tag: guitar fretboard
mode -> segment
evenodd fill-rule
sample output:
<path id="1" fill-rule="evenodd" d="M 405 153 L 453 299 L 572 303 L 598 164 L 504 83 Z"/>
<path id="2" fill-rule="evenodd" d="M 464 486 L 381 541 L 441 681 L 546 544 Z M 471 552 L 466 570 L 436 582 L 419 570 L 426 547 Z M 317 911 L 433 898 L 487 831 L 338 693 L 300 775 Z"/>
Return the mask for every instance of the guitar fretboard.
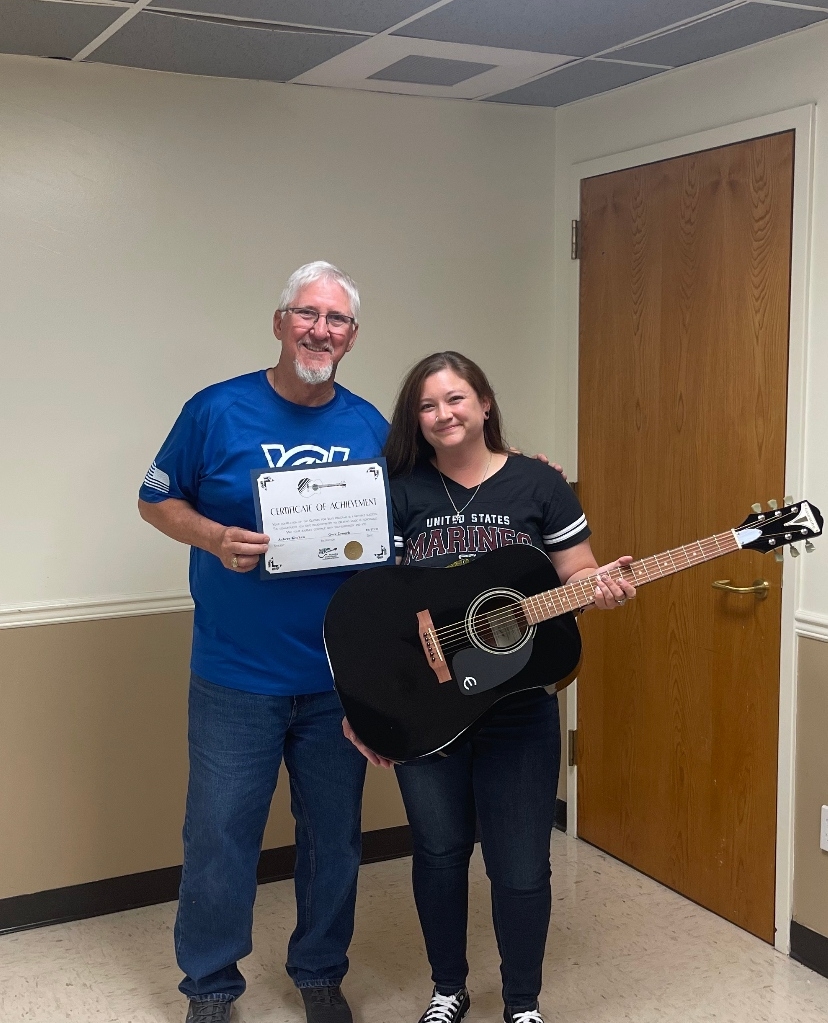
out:
<path id="1" fill-rule="evenodd" d="M 627 566 L 604 573 L 617 581 L 623 578 L 637 587 L 740 549 L 733 530 L 729 531 L 634 562 Z M 535 624 L 569 612 L 581 609 L 594 603 L 594 594 L 598 573 L 524 599 L 520 602 L 529 624 Z"/>

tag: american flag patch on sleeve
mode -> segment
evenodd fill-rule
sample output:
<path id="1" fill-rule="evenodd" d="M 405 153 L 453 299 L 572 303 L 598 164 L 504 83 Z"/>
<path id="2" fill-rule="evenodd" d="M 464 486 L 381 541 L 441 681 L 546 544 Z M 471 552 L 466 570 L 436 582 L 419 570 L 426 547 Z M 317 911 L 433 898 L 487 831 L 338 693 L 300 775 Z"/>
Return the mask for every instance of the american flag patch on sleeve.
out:
<path id="1" fill-rule="evenodd" d="M 144 477 L 144 484 L 165 494 L 169 494 L 170 490 L 170 478 L 168 474 L 162 470 L 158 468 L 154 461 Z"/>

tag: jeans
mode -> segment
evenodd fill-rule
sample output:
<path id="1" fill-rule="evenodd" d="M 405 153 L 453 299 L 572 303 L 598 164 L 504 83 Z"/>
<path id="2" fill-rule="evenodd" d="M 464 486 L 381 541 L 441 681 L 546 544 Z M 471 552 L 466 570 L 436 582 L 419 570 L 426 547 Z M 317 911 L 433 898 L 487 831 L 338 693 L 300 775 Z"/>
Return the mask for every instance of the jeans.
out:
<path id="1" fill-rule="evenodd" d="M 282 758 L 289 774 L 292 813 L 296 821 L 296 877 L 297 925 L 289 941 L 286 970 L 298 988 L 339 984 L 348 969 L 347 951 L 353 932 L 357 877 L 361 851 L 361 802 L 366 760 L 342 734 L 343 709 L 334 691 L 298 696 L 265 696 L 222 687 L 192 675 L 190 686 L 189 715 L 190 774 L 184 828 L 184 861 L 175 931 L 176 960 L 186 975 L 179 988 L 187 997 L 209 1000 L 233 1000 L 242 994 L 246 984 L 236 962 L 252 951 L 252 916 L 257 887 L 256 871 L 264 830 Z"/>
<path id="2" fill-rule="evenodd" d="M 560 763 L 560 730 L 557 698 L 539 689 L 508 698 L 496 706 L 478 731 L 450 755 L 396 766 L 397 776 L 412 830 L 414 894 L 436 990 L 442 994 L 453 994 L 465 985 L 468 972 L 466 941 L 468 910 L 468 867 L 475 840 L 475 823 L 479 822 L 483 856 L 491 887 L 493 921 L 500 954 L 504 1003 L 515 1010 L 535 1009 L 542 984 L 542 964 L 551 910 L 550 849 Z"/>

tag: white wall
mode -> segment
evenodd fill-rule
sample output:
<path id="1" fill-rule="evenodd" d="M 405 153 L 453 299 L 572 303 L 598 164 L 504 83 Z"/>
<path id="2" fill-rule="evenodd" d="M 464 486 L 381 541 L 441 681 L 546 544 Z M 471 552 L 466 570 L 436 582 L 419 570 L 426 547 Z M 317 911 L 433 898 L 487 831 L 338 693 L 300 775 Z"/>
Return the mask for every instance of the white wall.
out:
<path id="1" fill-rule="evenodd" d="M 439 348 L 454 347 L 483 362 L 502 398 L 512 439 L 555 451 L 556 433 L 546 397 L 551 369 L 554 115 L 549 111 L 192 77 L 0 55 L 0 303 L 2 472 L 7 498 L 0 507 L 0 608 L 186 590 L 186 552 L 140 522 L 135 511 L 137 486 L 184 400 L 211 381 L 274 363 L 277 354 L 269 324 L 283 281 L 295 265 L 323 257 L 341 264 L 362 286 L 364 311 L 359 343 L 341 370 L 340 380 L 388 411 L 402 371 L 418 357 Z M 516 355 L 522 348 L 533 348 L 534 373 Z"/>
<path id="2" fill-rule="evenodd" d="M 556 122 L 556 346 L 562 373 L 557 385 L 555 406 L 562 412 L 557 452 L 571 465 L 576 456 L 577 360 L 577 328 L 570 318 L 572 288 L 577 288 L 577 276 L 569 257 L 570 213 L 568 187 L 572 165 L 810 103 L 817 103 L 807 349 L 807 371 L 802 494 L 828 513 L 828 464 L 825 459 L 825 439 L 828 435 L 828 346 L 825 341 L 828 330 L 828 143 L 824 111 L 828 105 L 828 25 L 822 25 L 754 47 L 659 76 L 636 85 L 559 109 Z M 824 630 L 828 625 L 828 540 L 817 544 L 817 552 L 802 560 L 798 612 L 807 614 Z"/>

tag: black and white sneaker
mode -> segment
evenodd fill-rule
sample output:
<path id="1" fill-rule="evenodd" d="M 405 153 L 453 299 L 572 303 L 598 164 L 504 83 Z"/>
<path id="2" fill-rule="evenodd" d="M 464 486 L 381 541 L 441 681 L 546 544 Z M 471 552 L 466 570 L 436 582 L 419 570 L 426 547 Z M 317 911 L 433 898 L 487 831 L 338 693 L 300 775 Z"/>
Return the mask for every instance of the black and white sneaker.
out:
<path id="1" fill-rule="evenodd" d="M 417 1023 L 460 1023 L 469 1011 L 470 1001 L 468 993 L 465 987 L 453 995 L 442 995 L 437 992 L 435 987 L 430 1003 L 425 1012 Z"/>
<path id="2" fill-rule="evenodd" d="M 544 1023 L 544 1020 L 538 1008 L 530 1010 L 513 1010 L 507 1006 L 504 1010 L 504 1023 Z"/>

